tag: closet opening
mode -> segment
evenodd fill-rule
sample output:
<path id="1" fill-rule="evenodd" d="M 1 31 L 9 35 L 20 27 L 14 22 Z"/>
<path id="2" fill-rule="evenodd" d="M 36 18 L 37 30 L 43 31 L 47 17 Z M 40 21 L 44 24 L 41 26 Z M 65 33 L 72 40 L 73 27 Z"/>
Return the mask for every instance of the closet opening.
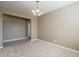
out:
<path id="1" fill-rule="evenodd" d="M 11 42 L 25 39 L 26 40 L 30 40 L 31 38 L 31 19 L 29 19 L 25 18 L 12 15 L 7 14 L 3 14 L 3 43 Z"/>

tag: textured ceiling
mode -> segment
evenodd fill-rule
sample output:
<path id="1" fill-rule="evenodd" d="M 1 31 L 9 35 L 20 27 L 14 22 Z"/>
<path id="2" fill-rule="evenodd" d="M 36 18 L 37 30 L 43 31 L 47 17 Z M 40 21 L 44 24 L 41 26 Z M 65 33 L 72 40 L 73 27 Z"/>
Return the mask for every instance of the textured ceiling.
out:
<path id="1" fill-rule="evenodd" d="M 32 12 L 32 8 L 33 10 L 35 5 L 36 5 L 35 1 L 0 1 L 0 7 L 9 9 L 17 11 L 24 14 L 28 14 L 32 16 L 33 16 Z M 65 6 L 69 4 L 74 3 L 74 0 L 73 2 L 71 1 L 40 1 L 39 4 L 40 9 L 44 12 L 45 15 L 47 13 L 53 11 L 57 9 Z"/>

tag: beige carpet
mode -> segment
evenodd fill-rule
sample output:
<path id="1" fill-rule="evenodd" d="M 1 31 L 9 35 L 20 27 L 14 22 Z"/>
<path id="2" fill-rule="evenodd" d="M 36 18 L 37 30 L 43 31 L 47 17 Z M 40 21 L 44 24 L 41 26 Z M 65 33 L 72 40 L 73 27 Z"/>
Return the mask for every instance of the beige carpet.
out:
<path id="1" fill-rule="evenodd" d="M 61 48 L 53 45 L 52 43 L 52 45 L 45 42 L 41 40 L 37 40 L 32 42 L 30 41 L 23 40 L 19 41 L 6 43 L 4 44 L 4 48 L 0 50 L 0 56 L 5 57 L 74 57 L 79 56 L 79 54 L 68 50 L 66 49 Z"/>

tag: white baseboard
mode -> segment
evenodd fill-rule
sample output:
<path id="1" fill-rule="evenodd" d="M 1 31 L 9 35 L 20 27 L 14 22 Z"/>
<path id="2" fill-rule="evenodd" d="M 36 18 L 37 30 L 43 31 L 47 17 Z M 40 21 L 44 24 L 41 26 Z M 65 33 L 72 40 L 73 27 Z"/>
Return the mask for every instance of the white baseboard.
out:
<path id="1" fill-rule="evenodd" d="M 27 39 L 29 38 L 26 37 L 22 38 L 18 38 L 14 39 L 4 40 L 3 43 L 8 42 L 17 41 L 18 40 Z"/>
<path id="2" fill-rule="evenodd" d="M 49 42 L 42 40 L 40 41 L 42 41 L 55 46 L 65 49 L 66 49 L 73 52 L 78 53 L 79 53 L 79 51 L 77 50 L 72 49 L 67 47 L 65 47 L 61 45 Z M 40 40 L 40 39 L 39 38 L 39 40 Z"/>
<path id="3" fill-rule="evenodd" d="M 31 39 L 31 42 L 38 40 L 39 39 Z"/>

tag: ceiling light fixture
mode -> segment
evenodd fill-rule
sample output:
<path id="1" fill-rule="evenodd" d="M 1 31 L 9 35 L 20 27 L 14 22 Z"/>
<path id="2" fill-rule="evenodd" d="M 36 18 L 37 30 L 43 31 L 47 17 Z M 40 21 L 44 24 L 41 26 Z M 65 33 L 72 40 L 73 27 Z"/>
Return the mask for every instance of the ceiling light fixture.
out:
<path id="1" fill-rule="evenodd" d="M 40 16 L 44 13 L 39 9 L 38 3 L 40 2 L 38 1 L 36 1 L 36 4 L 35 9 L 32 10 L 32 13 L 36 16 Z"/>

